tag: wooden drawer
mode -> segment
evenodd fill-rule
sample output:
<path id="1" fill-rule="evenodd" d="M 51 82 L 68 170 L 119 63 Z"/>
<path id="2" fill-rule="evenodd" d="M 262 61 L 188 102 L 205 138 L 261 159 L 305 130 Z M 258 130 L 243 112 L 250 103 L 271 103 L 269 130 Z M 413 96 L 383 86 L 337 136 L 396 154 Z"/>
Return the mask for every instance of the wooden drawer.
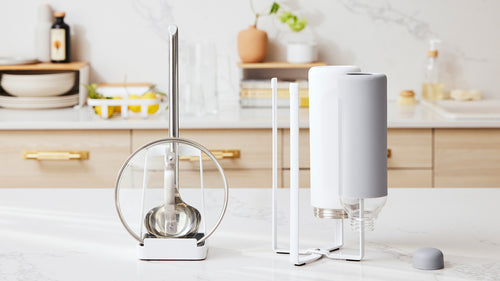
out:
<path id="1" fill-rule="evenodd" d="M 432 129 L 388 129 L 388 149 L 390 149 L 390 157 L 388 157 L 388 168 L 432 168 Z"/>
<path id="2" fill-rule="evenodd" d="M 300 129 L 299 140 L 299 168 L 310 168 L 310 148 L 309 133 L 309 129 Z M 290 168 L 290 129 L 284 129 L 282 133 L 282 140 L 281 144 L 283 152 L 283 168 Z"/>
<path id="3" fill-rule="evenodd" d="M 0 187 L 110 187 L 114 187 L 117 175 L 122 164 L 127 158 L 130 153 L 130 130 L 102 131 L 75 130 L 39 131 L 33 131 L 0 131 L 0 138 L 2 142 L 0 149 Z M 88 160 L 29 160 L 23 159 L 23 151 L 87 151 L 89 155 Z"/>
<path id="4" fill-rule="evenodd" d="M 388 187 L 427 187 L 429 188 L 433 186 L 432 179 L 432 169 L 388 169 Z"/>
<path id="5" fill-rule="evenodd" d="M 229 188 L 270 188 L 272 185 L 272 171 L 269 169 L 261 170 L 263 169 L 236 170 L 226 169 L 224 171 Z M 187 187 L 190 188 L 200 188 L 200 176 L 198 171 L 180 170 L 180 184 L 181 188 Z M 223 186 L 221 178 L 218 172 L 214 170 L 205 170 L 203 175 L 204 179 L 204 186 L 210 188 L 215 187 L 222 188 Z M 281 171 L 278 174 L 278 186 L 281 186 Z"/>
<path id="6" fill-rule="evenodd" d="M 221 129 L 191 130 L 188 129 L 179 131 L 180 137 L 198 142 L 210 150 L 240 150 L 240 157 L 235 159 L 224 159 L 219 161 L 224 169 L 232 170 L 255 169 L 271 169 L 272 165 L 272 138 L 270 129 L 254 129 L 250 130 L 240 129 Z M 168 137 L 168 132 L 165 130 L 133 130 L 132 137 L 132 146 L 133 150 L 147 143 L 157 139 Z M 208 160 L 207 168 L 214 168 Z M 281 154 L 279 153 L 279 160 Z"/>
<path id="7" fill-rule="evenodd" d="M 432 168 L 432 129 L 388 129 L 388 147 L 391 151 L 391 155 L 388 159 L 388 167 L 393 168 Z M 300 144 L 299 151 L 299 168 L 310 168 L 309 137 L 309 129 L 301 129 L 299 139 Z M 283 168 L 290 168 L 289 153 L 289 130 L 283 130 L 282 140 L 283 154 Z"/>
<path id="8" fill-rule="evenodd" d="M 500 129 L 435 129 L 435 187 L 500 187 Z"/>
<path id="9" fill-rule="evenodd" d="M 432 187 L 432 170 L 428 169 L 388 169 L 388 187 Z M 310 187 L 310 169 L 301 169 L 299 172 L 299 187 Z M 289 187 L 290 183 L 290 169 L 284 169 L 283 172 L 282 183 L 283 181 L 283 187 Z"/>

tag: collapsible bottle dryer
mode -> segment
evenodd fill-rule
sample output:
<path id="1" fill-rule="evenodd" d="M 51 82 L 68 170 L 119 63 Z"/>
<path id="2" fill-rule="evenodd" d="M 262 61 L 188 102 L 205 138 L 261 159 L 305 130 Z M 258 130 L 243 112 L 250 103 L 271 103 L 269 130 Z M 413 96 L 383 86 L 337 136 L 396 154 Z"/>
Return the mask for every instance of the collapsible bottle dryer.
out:
<path id="1" fill-rule="evenodd" d="M 271 85 L 273 92 L 273 227 L 273 250 L 278 253 L 289 253 L 291 262 L 295 265 L 302 265 L 323 257 L 338 259 L 361 261 L 364 256 L 365 230 L 373 230 L 374 220 L 385 203 L 387 194 L 387 117 L 386 76 L 382 74 L 361 73 L 357 66 L 322 66 L 311 68 L 309 72 L 309 96 L 310 102 L 309 115 L 310 125 L 311 199 L 314 215 L 319 218 L 332 220 L 335 228 L 334 237 L 330 247 L 301 250 L 299 246 L 299 163 L 299 127 L 298 84 L 290 83 L 290 249 L 279 249 L 277 229 L 277 139 L 276 78 L 272 78 Z M 359 234 L 359 253 L 350 255 L 334 252 L 344 247 L 344 219 L 349 219 L 351 225 Z"/>

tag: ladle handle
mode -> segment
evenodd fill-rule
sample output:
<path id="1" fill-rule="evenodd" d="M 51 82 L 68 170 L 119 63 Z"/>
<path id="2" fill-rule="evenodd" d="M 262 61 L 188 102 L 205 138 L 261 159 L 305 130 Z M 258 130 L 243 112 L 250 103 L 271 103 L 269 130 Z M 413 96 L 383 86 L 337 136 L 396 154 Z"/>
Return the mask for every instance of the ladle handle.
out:
<path id="1" fill-rule="evenodd" d="M 170 74 L 169 81 L 170 92 L 169 99 L 169 138 L 179 138 L 179 104 L 178 97 L 179 99 L 178 86 L 178 29 L 176 25 L 171 25 L 168 27 L 169 37 L 169 70 Z"/>
<path id="2" fill-rule="evenodd" d="M 170 89 L 169 102 L 169 138 L 179 138 L 179 98 L 178 71 L 178 29 L 176 25 L 171 25 L 168 27 L 169 37 L 169 85 Z M 173 142 L 172 147 L 172 151 L 174 154 L 175 159 L 174 170 L 174 187 L 177 189 L 179 185 L 179 164 L 177 144 Z"/>

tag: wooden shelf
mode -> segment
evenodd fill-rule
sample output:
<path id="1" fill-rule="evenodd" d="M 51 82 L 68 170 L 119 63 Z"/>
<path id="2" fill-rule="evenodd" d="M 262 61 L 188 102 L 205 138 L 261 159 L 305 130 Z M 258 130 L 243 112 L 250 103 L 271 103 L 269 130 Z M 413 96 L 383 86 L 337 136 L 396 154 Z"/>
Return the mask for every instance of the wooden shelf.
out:
<path id="1" fill-rule="evenodd" d="M 238 63 L 238 66 L 243 69 L 307 69 L 316 66 L 323 66 L 327 65 L 323 62 L 303 63 L 298 63 L 278 62 L 264 62 L 260 63 Z"/>
<path id="2" fill-rule="evenodd" d="M 0 71 L 3 70 L 78 70 L 90 64 L 87 62 L 71 62 L 69 63 L 42 63 L 22 65 L 0 65 Z"/>

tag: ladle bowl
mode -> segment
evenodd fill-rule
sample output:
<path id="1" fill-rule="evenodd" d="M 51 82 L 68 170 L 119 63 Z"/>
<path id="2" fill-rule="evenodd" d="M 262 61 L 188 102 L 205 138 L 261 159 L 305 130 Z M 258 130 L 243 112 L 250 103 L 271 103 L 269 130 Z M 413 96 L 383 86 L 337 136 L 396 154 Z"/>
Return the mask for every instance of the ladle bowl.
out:
<path id="1" fill-rule="evenodd" d="M 151 209 L 145 216 L 144 223 L 148 233 L 160 238 L 165 237 L 179 238 L 182 237 L 190 237 L 197 233 L 201 222 L 201 214 L 197 209 L 185 203 L 177 193 L 175 200 L 175 209 L 173 212 L 176 218 L 168 218 L 170 212 L 165 209 L 169 206 L 163 205 Z M 172 220 L 175 223 L 171 223 Z"/>

